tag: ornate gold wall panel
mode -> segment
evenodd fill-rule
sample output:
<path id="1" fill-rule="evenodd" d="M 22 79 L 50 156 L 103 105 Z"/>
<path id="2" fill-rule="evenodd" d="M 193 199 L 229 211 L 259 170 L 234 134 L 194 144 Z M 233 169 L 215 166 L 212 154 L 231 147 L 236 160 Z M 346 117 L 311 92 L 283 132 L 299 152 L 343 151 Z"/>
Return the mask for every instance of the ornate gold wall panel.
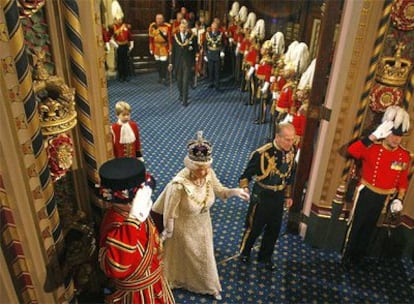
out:
<path id="1" fill-rule="evenodd" d="M 67 286 L 57 284 L 48 294 L 41 290 L 46 280 L 46 265 L 50 265 L 51 261 L 57 259 L 57 255 L 63 246 L 63 235 L 55 202 L 53 185 L 51 181 L 48 166 L 48 159 L 43 145 L 43 141 L 33 88 L 32 76 L 28 58 L 24 46 L 24 38 L 16 1 L 6 0 L 0 0 L 0 26 L 1 30 L 0 47 L 0 61 L 7 63 L 1 66 L 0 81 L 0 87 L 2 104 L 1 119 L 3 125 L 1 129 L 2 135 L 1 147 L 7 156 L 6 171 L 10 176 L 4 176 L 6 184 L 8 180 L 8 189 L 18 198 L 11 200 L 10 204 L 14 203 L 12 210 L 16 210 L 15 214 L 17 227 L 21 227 L 20 236 L 25 240 L 23 248 L 25 252 L 36 258 L 36 262 L 23 271 L 32 269 L 33 283 L 37 290 L 42 303 L 49 302 L 63 302 L 69 300 L 74 296 L 73 283 L 70 279 Z M 58 265 L 55 272 L 60 273 Z M 23 264 L 19 263 L 19 267 L 23 267 Z"/>

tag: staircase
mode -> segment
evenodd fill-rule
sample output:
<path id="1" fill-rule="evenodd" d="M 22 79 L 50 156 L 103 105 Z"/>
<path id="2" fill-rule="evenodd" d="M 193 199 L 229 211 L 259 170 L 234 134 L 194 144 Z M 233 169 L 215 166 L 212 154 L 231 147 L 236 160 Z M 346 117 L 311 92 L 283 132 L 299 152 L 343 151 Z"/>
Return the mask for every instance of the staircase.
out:
<path id="1" fill-rule="evenodd" d="M 149 38 L 147 33 L 143 33 L 139 34 L 133 34 L 134 48 L 131 55 L 133 60 L 132 61 L 134 73 L 137 74 L 152 72 L 156 71 L 156 66 L 155 61 L 153 57 L 149 52 Z"/>

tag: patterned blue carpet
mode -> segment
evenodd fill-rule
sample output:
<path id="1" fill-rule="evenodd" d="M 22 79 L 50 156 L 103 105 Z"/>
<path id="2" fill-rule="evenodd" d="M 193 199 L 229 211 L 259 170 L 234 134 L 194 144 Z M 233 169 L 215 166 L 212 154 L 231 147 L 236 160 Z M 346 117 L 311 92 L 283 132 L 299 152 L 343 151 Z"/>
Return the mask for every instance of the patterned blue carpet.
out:
<path id="1" fill-rule="evenodd" d="M 248 204 L 238 199 L 231 199 L 225 204 L 218 200 L 212 209 L 212 219 L 214 230 L 214 241 L 216 257 L 223 290 L 222 303 L 414 303 L 414 295 L 407 280 L 414 277 L 413 263 L 407 260 L 390 260 L 379 263 L 372 261 L 367 270 L 354 270 L 345 273 L 339 266 L 340 258 L 339 254 L 312 248 L 306 244 L 297 236 L 285 234 L 280 237 L 273 257 L 278 269 L 272 273 L 262 270 L 255 260 L 250 266 L 240 265 L 236 257 L 243 230 L 244 220 Z M 118 100 L 124 100 L 130 103 L 133 109 L 132 117 L 140 126 L 144 156 L 147 168 L 157 179 L 157 195 L 171 178 L 183 167 L 183 160 L 187 141 L 195 136 L 196 131 L 203 130 L 206 138 L 213 142 L 213 166 L 222 183 L 231 187 L 237 186 L 238 178 L 245 166 L 251 151 L 265 142 L 267 134 L 267 125 L 258 126 L 253 124 L 254 113 L 252 107 L 244 106 L 238 91 L 229 86 L 223 86 L 223 92 L 218 92 L 207 88 L 207 83 L 202 83 L 189 93 L 190 103 L 189 107 L 183 107 L 179 101 L 175 83 L 171 88 L 159 85 L 155 74 L 147 74 L 134 77 L 128 82 L 120 83 L 114 80 L 109 81 L 108 86 L 111 109 Z M 211 296 L 194 294 L 183 290 L 173 290 L 177 303 L 216 303 Z M 116 120 L 112 109 L 111 120 Z"/>

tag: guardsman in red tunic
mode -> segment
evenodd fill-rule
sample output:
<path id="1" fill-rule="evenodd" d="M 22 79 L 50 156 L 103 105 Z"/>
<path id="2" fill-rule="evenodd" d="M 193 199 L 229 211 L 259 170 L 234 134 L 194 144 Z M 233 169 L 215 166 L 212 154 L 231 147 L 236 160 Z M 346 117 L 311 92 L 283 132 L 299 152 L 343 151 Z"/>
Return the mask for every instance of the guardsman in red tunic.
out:
<path id="1" fill-rule="evenodd" d="M 129 104 L 123 101 L 119 101 L 115 106 L 115 111 L 118 118 L 118 121 L 111 126 L 111 130 L 113 142 L 113 150 L 115 158 L 126 157 L 137 157 L 140 161 L 144 161 L 141 148 L 140 134 L 138 125 L 133 121 L 130 120 L 131 108 Z"/>
<path id="2" fill-rule="evenodd" d="M 162 83 L 168 86 L 167 77 L 168 59 L 172 49 L 172 35 L 171 24 L 164 22 L 164 18 L 162 14 L 157 14 L 155 22 L 151 23 L 149 27 L 149 48 L 150 52 L 154 57 L 156 62 L 159 75 L 159 83 Z"/>
<path id="3" fill-rule="evenodd" d="M 256 92 L 255 91 L 256 87 L 254 73 L 256 64 L 259 62 L 259 53 L 260 45 L 254 37 L 250 37 L 249 49 L 244 53 L 243 65 L 243 72 L 244 76 L 242 80 L 241 86 L 241 90 L 244 91 L 249 90 L 249 102 L 245 104 L 253 105 L 255 101 Z"/>
<path id="4" fill-rule="evenodd" d="M 279 96 L 282 89 L 286 83 L 286 79 L 283 77 L 282 72 L 284 68 L 284 62 L 278 54 L 274 54 L 272 59 L 273 61 L 272 79 L 270 88 L 271 96 L 271 102 L 270 113 L 271 115 L 269 133 L 269 138 L 274 138 L 275 134 L 276 121 L 277 117 L 276 107 Z"/>
<path id="5" fill-rule="evenodd" d="M 270 40 L 268 40 L 263 43 L 260 53 L 261 52 L 262 57 L 259 64 L 257 64 L 255 68 L 256 86 L 255 90 L 257 99 L 256 104 L 258 108 L 256 116 L 255 124 L 261 124 L 265 123 L 266 119 L 266 111 L 268 102 L 270 95 L 268 94 L 269 90 L 270 83 L 270 79 L 272 75 L 272 69 L 273 69 L 271 53 L 272 46 Z"/>
<path id="6" fill-rule="evenodd" d="M 410 153 L 400 146 L 403 133 L 408 131 L 408 126 L 395 126 L 395 122 L 391 120 L 385 120 L 371 135 L 355 142 L 349 146 L 348 151 L 352 157 L 362 161 L 362 175 L 358 189 L 355 196 L 353 213 L 348 230 L 344 249 L 343 266 L 347 269 L 352 266 L 365 266 L 363 259 L 367 253 L 369 241 L 374 231 L 379 217 L 385 205 L 392 201 L 389 205 L 391 213 L 400 212 L 402 209 L 402 204 L 408 184 L 408 175 L 410 164 Z"/>
<path id="7" fill-rule="evenodd" d="M 121 82 L 124 81 L 128 81 L 127 77 L 129 76 L 129 54 L 134 46 L 134 42 L 132 38 L 131 25 L 123 22 L 123 15 L 114 16 L 114 24 L 110 28 L 109 33 L 110 31 L 111 41 L 117 51 L 117 62 L 118 78 Z"/>
<path id="8" fill-rule="evenodd" d="M 277 122 L 283 119 L 286 115 L 290 113 L 294 105 L 295 101 L 294 97 L 295 93 L 296 83 L 294 79 L 295 75 L 295 68 L 288 64 L 284 68 L 282 76 L 286 81 L 285 85 L 283 86 L 276 103 L 276 112 L 275 110 L 276 122 Z"/>
<path id="9" fill-rule="evenodd" d="M 152 221 L 148 216 L 152 205 L 151 197 L 152 187 L 156 184 L 145 172 L 145 168 L 142 162 L 134 158 L 117 158 L 104 163 L 99 170 L 101 182 L 100 194 L 103 199 L 111 203 L 111 207 L 107 211 L 100 226 L 99 251 L 99 260 L 100 266 L 106 276 L 110 278 L 115 288 L 111 293 L 105 297 L 105 303 L 134 304 L 165 304 L 174 303 L 173 295 L 163 274 L 163 268 L 161 260 L 161 244 L 159 235 Z"/>

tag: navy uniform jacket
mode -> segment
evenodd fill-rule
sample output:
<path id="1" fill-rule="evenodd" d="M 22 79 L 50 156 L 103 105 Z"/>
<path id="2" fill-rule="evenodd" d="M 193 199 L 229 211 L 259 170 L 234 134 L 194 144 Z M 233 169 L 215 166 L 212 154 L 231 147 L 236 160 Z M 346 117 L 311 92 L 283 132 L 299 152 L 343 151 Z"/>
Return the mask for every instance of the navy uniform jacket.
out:
<path id="1" fill-rule="evenodd" d="M 291 190 L 294 179 L 295 170 L 296 170 L 295 158 L 296 150 L 293 146 L 290 151 L 284 151 L 273 142 L 266 144 L 254 151 L 244 172 L 241 176 L 239 182 L 240 187 L 244 188 L 248 187 L 250 181 L 254 178 L 257 185 L 266 190 L 273 191 L 280 191 L 284 190 L 285 194 L 285 197 L 291 197 Z"/>
<path id="2" fill-rule="evenodd" d="M 206 52 L 206 55 L 209 61 L 216 61 L 220 60 L 220 52 L 224 50 L 223 36 L 222 32 L 218 31 L 215 32 L 209 31 L 206 34 L 206 38 L 204 42 L 204 48 Z"/>

